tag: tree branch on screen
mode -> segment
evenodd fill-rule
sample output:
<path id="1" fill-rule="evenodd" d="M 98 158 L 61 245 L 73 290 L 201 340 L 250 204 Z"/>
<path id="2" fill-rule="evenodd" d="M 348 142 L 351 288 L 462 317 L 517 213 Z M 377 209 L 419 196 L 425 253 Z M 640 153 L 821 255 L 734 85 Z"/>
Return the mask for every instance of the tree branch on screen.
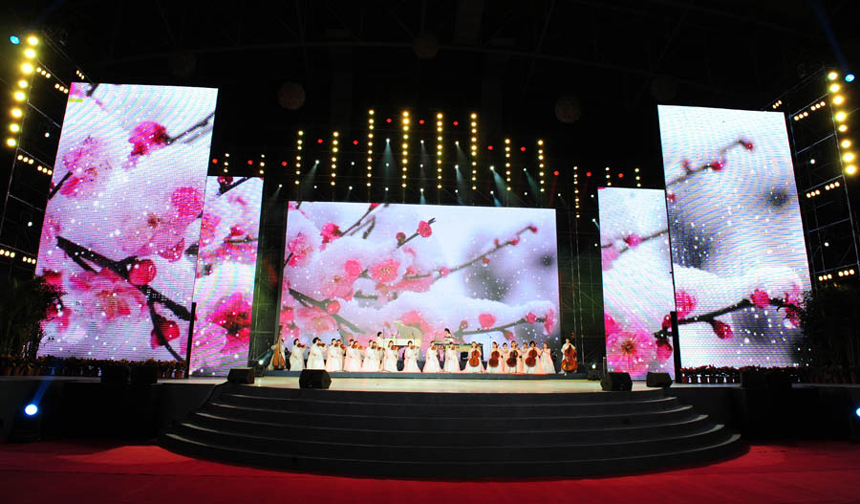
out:
<path id="1" fill-rule="evenodd" d="M 329 313 L 329 305 L 335 300 L 320 301 L 315 299 L 292 288 L 289 288 L 289 294 L 306 307 L 314 307 L 319 308 L 327 313 L 337 322 L 338 326 L 345 326 L 355 332 L 364 332 L 360 327 L 336 313 L 335 314 Z"/>
<path id="2" fill-rule="evenodd" d="M 673 186 L 685 181 L 699 173 L 707 171 L 713 171 L 718 172 L 724 170 L 726 163 L 726 154 L 731 150 L 735 148 L 741 147 L 750 152 L 754 150 L 754 144 L 749 140 L 745 138 L 739 138 L 739 139 L 721 148 L 716 159 L 705 163 L 697 167 L 692 167 L 691 162 L 687 159 L 682 159 L 682 165 L 685 173 L 667 182 L 666 187 L 667 191 Z M 671 198 L 673 194 L 667 192 L 667 197 Z"/>
<path id="3" fill-rule="evenodd" d="M 167 145 L 171 145 L 185 136 L 195 131 L 196 130 L 207 126 L 216 113 L 213 111 L 200 121 L 179 134 L 173 137 L 167 139 Z M 197 138 L 197 135 L 186 141 L 186 143 L 193 140 Z"/>
<path id="4" fill-rule="evenodd" d="M 622 240 L 626 244 L 616 249 L 619 255 L 648 241 L 662 236 L 668 233 L 668 229 L 664 229 L 642 237 L 635 234 L 631 234 L 623 237 Z M 614 247 L 615 240 L 613 240 L 609 243 L 600 245 L 602 249 L 610 248 Z"/>
<path id="5" fill-rule="evenodd" d="M 537 322 L 544 323 L 547 321 L 547 317 L 537 317 L 530 321 L 525 316 L 515 321 L 504 324 L 491 327 L 472 330 L 465 330 L 465 328 L 460 328 L 452 333 L 454 335 L 460 337 L 465 336 L 489 333 L 494 332 L 505 332 L 506 329 L 523 324 L 532 324 Z"/>
<path id="6" fill-rule="evenodd" d="M 226 193 L 240 185 L 256 177 L 243 177 L 238 180 L 234 182 L 233 177 L 225 176 L 219 176 L 217 180 L 219 184 L 219 188 L 218 192 L 215 196 L 220 196 Z"/>
<path id="7" fill-rule="evenodd" d="M 72 173 L 71 171 L 68 171 L 59 182 L 52 187 L 47 198 L 50 201 L 59 191 L 62 187 L 65 182 L 71 177 Z"/>

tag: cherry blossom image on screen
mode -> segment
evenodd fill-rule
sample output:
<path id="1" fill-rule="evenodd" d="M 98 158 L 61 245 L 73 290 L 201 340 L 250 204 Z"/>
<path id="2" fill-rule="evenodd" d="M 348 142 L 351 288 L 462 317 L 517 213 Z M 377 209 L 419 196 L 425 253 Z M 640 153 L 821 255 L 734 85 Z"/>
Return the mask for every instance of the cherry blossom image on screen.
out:
<path id="1" fill-rule="evenodd" d="M 196 264 L 196 252 L 204 200 L 204 189 L 217 94 L 215 89 L 154 86 L 72 83 L 46 208 L 36 271 L 60 287 L 65 294 L 43 327 L 46 336 L 40 347 L 40 354 L 111 359 L 184 359 Z"/>
<path id="2" fill-rule="evenodd" d="M 457 341 L 483 343 L 488 350 L 492 341 L 546 341 L 556 347 L 558 339 L 558 276 L 555 210 L 517 208 L 308 202 L 290 203 L 281 318 L 285 340 L 300 339 L 306 343 L 318 336 L 325 340 L 354 337 L 364 344 L 382 330 L 388 338 L 407 327 L 418 329 L 424 350 L 433 339 L 442 339 L 444 328 L 449 328 Z"/>
<path id="3" fill-rule="evenodd" d="M 659 106 L 659 115 L 678 312 L 681 360 L 684 366 L 794 365 L 797 339 L 800 335 L 798 313 L 804 291 L 810 288 L 807 256 L 789 144 L 783 113 L 670 106 Z"/>
<path id="4" fill-rule="evenodd" d="M 252 302 L 263 186 L 262 178 L 211 176 L 207 179 L 205 202 L 200 236 L 194 300 L 196 304 L 196 319 L 192 341 L 191 372 L 200 375 L 224 375 L 231 367 L 246 365 L 250 334 Z"/>
<path id="5" fill-rule="evenodd" d="M 663 190 L 616 188 L 599 188 L 598 195 L 606 343 L 607 367 L 609 371 L 628 372 L 633 379 L 644 379 L 648 372 L 667 372 L 674 376 L 674 365 L 672 340 L 664 330 L 669 328 L 669 312 L 675 309 L 665 197 Z"/>

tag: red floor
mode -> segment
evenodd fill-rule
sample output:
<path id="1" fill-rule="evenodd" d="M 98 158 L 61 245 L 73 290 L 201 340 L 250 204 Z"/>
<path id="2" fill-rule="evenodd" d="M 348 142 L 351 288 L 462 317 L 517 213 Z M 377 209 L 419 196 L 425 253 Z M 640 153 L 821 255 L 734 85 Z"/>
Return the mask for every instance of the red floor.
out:
<path id="1" fill-rule="evenodd" d="M 99 442 L 49 442 L 23 445 L 0 445 L 0 503 L 86 503 L 90 504 L 140 502 L 199 504 L 276 502 L 281 504 L 337 502 L 343 504 L 362 502 L 385 503 L 390 502 L 452 504 L 456 502 L 527 503 L 534 502 L 665 503 L 669 502 L 720 503 L 860 503 L 860 445 L 837 442 L 811 442 L 752 446 L 749 453 L 735 459 L 708 466 L 630 476 L 563 480 L 485 481 L 477 482 L 378 480 L 287 473 L 201 461 L 180 456 L 151 445 L 127 445 Z"/>

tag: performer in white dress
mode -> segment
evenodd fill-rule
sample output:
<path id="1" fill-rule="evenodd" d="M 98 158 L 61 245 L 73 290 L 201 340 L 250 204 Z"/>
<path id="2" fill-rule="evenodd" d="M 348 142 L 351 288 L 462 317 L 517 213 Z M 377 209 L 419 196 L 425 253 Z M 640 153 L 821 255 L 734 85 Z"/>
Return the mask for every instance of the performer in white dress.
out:
<path id="1" fill-rule="evenodd" d="M 482 361 L 482 355 L 481 351 L 478 346 L 477 342 L 472 342 L 471 347 L 469 351 L 465 369 L 464 371 L 470 373 L 480 373 L 484 372 L 484 367 Z M 476 359 L 477 361 L 477 365 L 472 366 L 472 361 Z"/>
<path id="2" fill-rule="evenodd" d="M 441 372 L 441 368 L 439 363 L 438 354 L 438 349 L 435 344 L 431 343 L 425 355 L 425 361 L 423 371 L 425 373 L 437 373 Z"/>
<path id="3" fill-rule="evenodd" d="M 456 348 L 452 342 L 445 351 L 444 358 L 444 367 L 442 371 L 450 373 L 460 373 L 461 371 L 459 362 L 459 358 L 456 351 Z"/>
<path id="4" fill-rule="evenodd" d="M 377 351 L 376 342 L 370 342 L 365 350 L 363 364 L 362 362 L 361 371 L 364 372 L 379 372 L 379 363 L 377 355 Z"/>
<path id="5" fill-rule="evenodd" d="M 555 367 L 552 359 L 551 350 L 548 343 L 544 342 L 541 350 L 540 361 L 540 368 L 542 374 L 555 374 Z"/>
<path id="6" fill-rule="evenodd" d="M 503 359 L 501 350 L 499 347 L 498 343 L 494 341 L 488 358 L 487 365 L 487 372 L 493 374 L 498 374 L 502 373 Z M 495 366 L 492 364 L 495 363 Z"/>
<path id="7" fill-rule="evenodd" d="M 361 371 L 361 355 L 356 342 L 355 341 L 351 341 L 345 352 L 344 371 L 349 372 L 357 372 Z"/>
<path id="8" fill-rule="evenodd" d="M 514 341 L 512 341 L 510 350 L 507 352 L 507 356 L 505 360 L 505 372 L 509 374 L 515 374 L 518 372 L 517 367 L 517 363 L 519 359 L 519 354 L 520 350 L 517 343 Z M 512 366 L 508 361 L 513 358 L 514 363 Z"/>
<path id="9" fill-rule="evenodd" d="M 517 363 L 517 367 L 516 374 L 523 374 L 525 371 L 524 361 L 525 355 L 524 355 L 528 350 L 528 345 L 524 342 L 522 346 L 518 350 Z"/>
<path id="10" fill-rule="evenodd" d="M 418 354 L 419 350 L 415 348 L 412 341 L 409 341 L 407 346 L 404 352 L 404 363 L 403 372 L 408 373 L 420 373 L 421 371 L 418 365 Z"/>
<path id="11" fill-rule="evenodd" d="M 343 356 L 344 358 L 343 348 L 340 340 L 332 339 L 332 342 L 328 349 L 325 368 L 327 372 L 338 372 L 343 371 Z"/>
<path id="12" fill-rule="evenodd" d="M 533 341 L 531 341 L 529 347 L 525 350 L 525 354 L 523 358 L 524 372 L 526 374 L 539 374 L 539 365 L 540 351 L 536 347 L 536 343 Z M 533 365 L 529 365 L 529 361 L 534 357 L 534 361 Z M 535 355 L 532 358 L 532 352 Z"/>
<path id="13" fill-rule="evenodd" d="M 508 343 L 507 342 L 502 345 L 500 349 L 501 356 L 500 359 L 500 373 L 504 374 L 508 373 L 508 368 L 506 363 L 509 353 Z"/>
<path id="14" fill-rule="evenodd" d="M 388 347 L 385 349 L 383 358 L 382 367 L 382 372 L 398 372 L 397 365 L 398 358 L 398 354 L 393 341 L 389 341 Z"/>
<path id="15" fill-rule="evenodd" d="M 292 347 L 289 361 L 290 367 L 290 371 L 302 371 L 304 368 L 304 354 L 305 346 L 301 344 L 299 339 L 295 339 Z"/>
<path id="16" fill-rule="evenodd" d="M 325 369 L 325 362 L 324 357 L 326 350 L 326 346 L 317 336 L 313 341 L 309 350 L 307 365 L 307 369 L 317 369 L 321 370 Z"/>

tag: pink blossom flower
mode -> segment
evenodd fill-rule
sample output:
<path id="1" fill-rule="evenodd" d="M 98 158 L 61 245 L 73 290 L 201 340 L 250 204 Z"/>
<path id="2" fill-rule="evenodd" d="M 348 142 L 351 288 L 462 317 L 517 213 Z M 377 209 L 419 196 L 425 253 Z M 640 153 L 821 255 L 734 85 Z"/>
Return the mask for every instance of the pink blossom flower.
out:
<path id="1" fill-rule="evenodd" d="M 464 330 L 468 328 L 469 327 L 469 323 L 466 319 L 460 321 L 459 328 L 460 330 Z"/>
<path id="2" fill-rule="evenodd" d="M 671 315 L 668 314 L 663 317 L 662 324 L 661 323 L 662 330 L 666 331 L 671 332 Z"/>
<path id="3" fill-rule="evenodd" d="M 544 325 L 544 334 L 548 335 L 552 333 L 555 327 L 556 323 L 555 314 L 554 310 L 550 309 L 545 316 Z"/>
<path id="4" fill-rule="evenodd" d="M 157 269 L 153 261 L 146 259 L 140 261 L 136 261 L 129 269 L 129 282 L 135 285 L 147 285 L 157 276 Z"/>
<path id="5" fill-rule="evenodd" d="M 514 333 L 512 331 L 508 330 L 504 330 L 503 333 L 504 338 L 508 341 L 514 341 L 515 337 Z"/>
<path id="6" fill-rule="evenodd" d="M 443 267 L 438 270 L 440 277 L 445 277 L 449 275 L 450 273 L 450 269 L 446 267 Z"/>
<path id="7" fill-rule="evenodd" d="M 85 313 L 100 314 L 104 320 L 110 322 L 123 317 L 140 317 L 145 313 L 147 308 L 145 296 L 137 289 L 111 270 L 104 269 L 98 272 L 86 271 L 72 275 L 69 283 L 72 290 L 85 295 L 80 307 L 80 312 Z"/>
<path id="8" fill-rule="evenodd" d="M 619 331 L 620 327 L 611 315 L 604 313 L 604 320 L 605 332 L 607 336 L 615 333 Z"/>
<path id="9" fill-rule="evenodd" d="M 524 318 L 527 323 L 531 324 L 535 323 L 537 319 L 536 315 L 532 312 L 528 312 Z"/>
<path id="10" fill-rule="evenodd" d="M 750 296 L 750 299 L 753 305 L 758 308 L 765 308 L 770 305 L 770 298 L 768 294 L 764 291 L 760 289 L 756 289 Z"/>
<path id="11" fill-rule="evenodd" d="M 419 235 L 425 238 L 431 236 L 432 232 L 432 228 L 428 222 L 422 220 L 419 223 L 417 231 Z"/>
<path id="12" fill-rule="evenodd" d="M 514 237 L 516 238 L 511 239 L 509 243 L 513 246 L 517 246 L 520 241 L 520 238 L 518 237 Z"/>
<path id="13" fill-rule="evenodd" d="M 539 231 L 538 230 L 537 226 L 531 225 L 529 225 L 528 228 L 533 234 L 535 234 Z"/>
<path id="14" fill-rule="evenodd" d="M 501 246 L 500 241 L 498 238 L 495 238 L 494 241 L 494 245 L 495 247 L 499 247 Z"/>
<path id="15" fill-rule="evenodd" d="M 347 261 L 344 267 L 343 273 L 336 273 L 325 280 L 319 290 L 324 297 L 331 299 L 338 297 L 347 300 L 351 300 L 353 296 L 353 285 L 361 272 L 360 266 L 356 267 L 357 261 Z"/>
<path id="16" fill-rule="evenodd" d="M 162 346 L 167 342 L 180 338 L 180 330 L 178 324 L 174 321 L 158 316 L 157 321 L 158 329 L 154 328 L 151 332 L 150 344 L 152 349 Z M 164 343 L 159 336 L 159 330 L 164 339 Z"/>
<path id="17" fill-rule="evenodd" d="M 489 329 L 494 325 L 496 321 L 495 317 L 491 314 L 487 313 L 479 314 L 478 320 L 479 318 L 479 323 L 482 329 Z"/>
<path id="18" fill-rule="evenodd" d="M 291 325 L 295 320 L 295 312 L 293 307 L 282 307 L 280 314 L 279 320 L 279 324 L 285 326 Z"/>
<path id="19" fill-rule="evenodd" d="M 179 260 L 184 250 L 184 236 L 189 225 L 200 215 L 203 205 L 202 193 L 198 189 L 191 187 L 180 187 L 173 191 L 169 198 L 169 209 L 164 213 L 149 212 L 140 217 L 134 216 L 124 224 L 128 230 L 122 243 L 122 248 L 133 255 L 142 256 L 157 254 L 171 261 Z"/>
<path id="20" fill-rule="evenodd" d="M 139 124 L 133 129 L 128 142 L 134 145 L 130 156 L 139 156 L 148 154 L 154 151 L 165 147 L 170 139 L 165 127 L 153 121 L 144 121 Z"/>
<path id="21" fill-rule="evenodd" d="M 370 267 L 369 271 L 372 279 L 377 282 L 383 284 L 392 282 L 397 278 L 400 262 L 394 259 L 385 259 L 380 262 Z"/>
<path id="22" fill-rule="evenodd" d="M 721 160 L 712 161 L 708 163 L 708 168 L 709 168 L 713 171 L 714 171 L 718 172 L 723 170 L 725 166 L 725 160 L 723 159 L 719 159 Z"/>
<path id="23" fill-rule="evenodd" d="M 744 138 L 738 139 L 738 143 L 744 147 L 747 151 L 753 151 L 754 149 L 754 145 L 752 141 L 748 139 Z"/>
<path id="24" fill-rule="evenodd" d="M 717 337 L 721 339 L 729 339 L 733 337 L 733 331 L 730 325 L 723 322 L 714 319 L 711 323 L 712 328 Z"/>
<path id="25" fill-rule="evenodd" d="M 171 203 L 178 215 L 186 220 L 193 221 L 202 212 L 204 205 L 204 197 L 201 191 L 194 187 L 183 186 L 176 189 L 171 193 L 170 198 Z"/>
<path id="26" fill-rule="evenodd" d="M 601 247 L 602 263 L 602 268 L 604 271 L 611 270 L 613 266 L 613 263 L 620 255 L 617 249 L 612 245 L 605 247 Z"/>
<path id="27" fill-rule="evenodd" d="M 636 234 L 631 234 L 622 238 L 626 244 L 631 248 L 635 248 L 637 246 L 642 243 L 642 238 Z"/>
<path id="28" fill-rule="evenodd" d="M 355 260 L 346 260 L 344 268 L 348 275 L 356 278 L 361 275 L 363 270 L 359 261 Z"/>
<path id="29" fill-rule="evenodd" d="M 341 236 L 339 226 L 333 223 L 327 223 L 323 225 L 320 234 L 323 239 L 322 243 L 321 250 L 325 249 L 326 244 L 330 243 Z"/>
<path id="30" fill-rule="evenodd" d="M 656 341 L 656 355 L 659 360 L 665 362 L 673 357 L 673 349 L 671 345 L 667 338 L 658 338 Z"/>
<path id="31" fill-rule="evenodd" d="M 401 243 L 406 240 L 406 236 L 404 232 L 398 232 L 396 235 L 396 239 L 398 243 Z"/>
<path id="32" fill-rule="evenodd" d="M 379 203 L 372 203 L 371 202 L 369 210 L 373 210 L 379 206 Z"/>
<path id="33" fill-rule="evenodd" d="M 426 321 L 420 311 L 416 310 L 412 310 L 402 314 L 399 318 L 400 322 L 404 325 L 417 328 L 422 332 L 423 336 L 419 346 L 426 348 L 435 337 L 436 329 Z"/>
<path id="34" fill-rule="evenodd" d="M 218 178 L 217 176 L 217 181 L 221 187 L 220 188 L 222 191 L 228 187 L 233 184 L 234 178 L 231 176 L 219 176 Z"/>
<path id="35" fill-rule="evenodd" d="M 244 331 L 247 330 L 249 337 L 250 332 L 252 303 L 247 298 L 245 292 L 235 292 L 230 295 L 223 297 L 217 301 L 213 310 L 207 317 L 207 321 L 225 329 L 229 335 L 236 337 L 244 337 Z"/>
<path id="36" fill-rule="evenodd" d="M 300 232 L 296 236 L 295 238 L 288 243 L 289 258 L 288 265 L 294 267 L 301 267 L 306 265 L 310 255 L 312 255 L 314 251 L 314 247 L 309 238 L 309 237 Z"/>
<path id="37" fill-rule="evenodd" d="M 62 163 L 69 171 L 69 176 L 58 191 L 66 196 L 81 196 L 93 193 L 99 180 L 107 174 L 113 167 L 111 163 L 107 147 L 103 141 L 93 137 L 88 137 L 61 156 Z"/>
<path id="38" fill-rule="evenodd" d="M 434 278 L 430 275 L 424 273 L 409 265 L 403 278 L 391 287 L 395 290 L 419 292 L 426 292 L 434 282 Z"/>
<path id="39" fill-rule="evenodd" d="M 339 302 L 335 300 L 331 301 L 326 304 L 326 312 L 331 315 L 337 314 L 340 310 L 341 306 Z"/>
<path id="40" fill-rule="evenodd" d="M 681 165 L 684 172 L 688 174 L 692 172 L 692 165 L 690 160 L 685 158 L 686 159 L 682 159 Z"/>
<path id="41" fill-rule="evenodd" d="M 221 217 L 213 213 L 207 212 L 203 214 L 201 225 L 200 238 L 200 245 L 204 247 L 210 244 L 214 241 L 217 227 L 220 223 Z"/>
<path id="42" fill-rule="evenodd" d="M 48 284 L 62 291 L 63 283 L 63 276 L 62 272 L 47 269 L 43 271 L 42 276 Z"/>
<path id="43" fill-rule="evenodd" d="M 647 370 L 649 365 L 656 356 L 656 346 L 653 337 L 644 331 L 629 332 L 625 331 L 620 331 L 608 335 L 606 339 L 608 368 L 618 372 L 627 372 L 637 378 L 642 376 Z"/>
<path id="44" fill-rule="evenodd" d="M 483 259 L 482 257 L 482 263 L 485 265 L 490 263 L 490 259 L 488 257 L 484 257 Z"/>
<path id="45" fill-rule="evenodd" d="M 69 327 L 72 310 L 61 304 L 55 304 L 48 307 L 46 311 L 46 316 L 45 320 L 49 322 L 56 321 L 60 329 L 64 330 Z"/>
<path id="46" fill-rule="evenodd" d="M 697 299 L 684 290 L 678 290 L 676 293 L 676 308 L 678 315 L 678 319 L 681 320 L 685 318 L 697 307 Z"/>
<path id="47" fill-rule="evenodd" d="M 676 200 L 675 194 L 671 192 L 667 192 L 666 197 L 669 203 L 674 203 Z"/>

